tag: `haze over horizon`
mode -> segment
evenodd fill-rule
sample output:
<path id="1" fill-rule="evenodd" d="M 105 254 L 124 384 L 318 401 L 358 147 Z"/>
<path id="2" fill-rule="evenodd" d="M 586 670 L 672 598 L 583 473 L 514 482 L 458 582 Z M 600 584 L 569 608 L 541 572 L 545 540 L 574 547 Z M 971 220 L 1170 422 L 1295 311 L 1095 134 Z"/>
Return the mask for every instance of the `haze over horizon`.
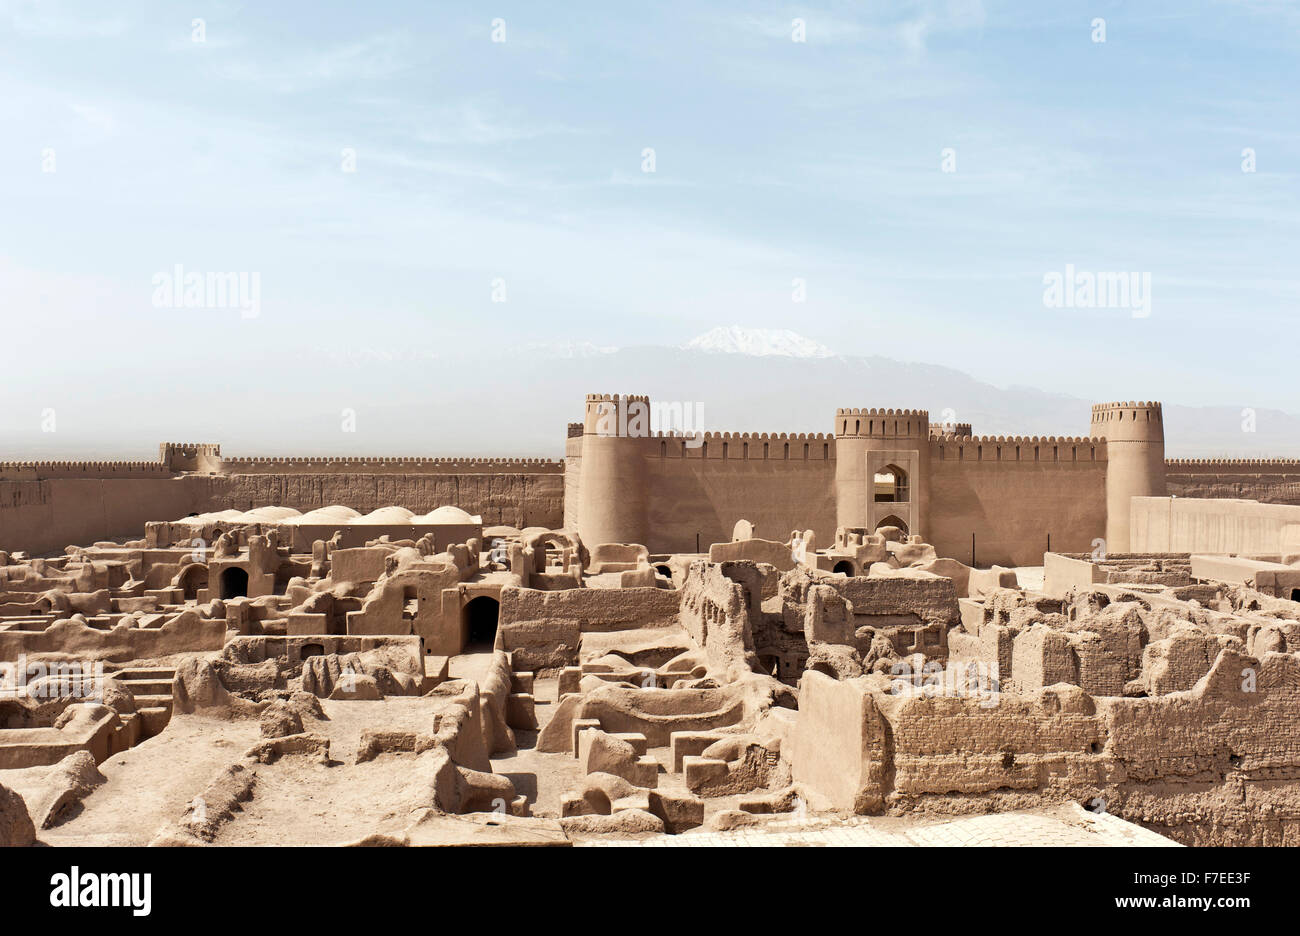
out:
<path id="1" fill-rule="evenodd" d="M 1077 401 L 1156 399 L 1187 410 L 1170 454 L 1300 454 L 1300 401 L 1288 332 L 1297 306 L 1300 8 L 1272 1 L 1030 4 L 977 0 L 907 0 L 894 4 L 664 4 L 620 10 L 581 1 L 544 13 L 532 5 L 279 3 L 272 6 L 217 0 L 190 11 L 157 0 L 0 0 L 0 206 L 0 363 L 7 387 L 0 415 L 0 458 L 153 458 L 160 440 L 219 441 L 230 454 L 555 454 L 585 391 L 649 392 L 662 399 L 703 400 L 719 430 L 829 431 L 827 405 L 915 405 L 975 412 L 976 432 L 1087 432 Z M 824 356 L 754 355 L 766 339 L 711 358 L 710 375 L 679 350 L 700 335 L 734 325 L 753 337 L 792 332 Z M 1096 309 L 1072 289 L 1063 303 L 1045 302 L 1049 277 L 1071 270 L 1097 279 L 1122 272 L 1150 304 Z M 235 275 L 226 285 L 257 289 L 255 309 L 228 300 L 185 305 L 186 273 Z M 1245 409 L 1260 414 L 1255 435 L 1240 430 Z M 355 434 L 339 429 L 345 410 L 357 414 Z"/>
<path id="2" fill-rule="evenodd" d="M 422 351 L 393 352 L 361 347 L 333 359 L 333 371 L 352 394 L 320 394 L 308 374 L 271 400 L 248 393 L 240 397 L 249 417 L 227 422 L 211 404 L 213 396 L 168 395 L 127 426 L 64 425 L 57 432 L 0 439 L 9 460 L 156 459 L 158 441 L 218 443 L 225 456 L 465 456 L 562 457 L 566 423 L 580 421 L 586 393 L 648 394 L 652 402 L 652 428 L 712 432 L 829 433 L 838 407 L 929 409 L 932 421 L 971 423 L 975 435 L 1086 436 L 1093 401 L 1016 385 L 1000 388 L 948 367 L 869 356 L 842 355 L 791 330 L 765 330 L 731 326 L 714 328 L 679 347 L 644 345 L 616 348 L 586 342 L 486 349 L 474 356 Z M 1186 406 L 1164 400 L 1168 457 L 1300 457 L 1300 417 L 1276 410 Z M 390 385 L 415 388 L 375 406 L 334 406 L 374 390 L 370 374 L 381 370 Z M 660 404 L 672 406 L 690 422 L 684 426 L 660 425 Z"/>

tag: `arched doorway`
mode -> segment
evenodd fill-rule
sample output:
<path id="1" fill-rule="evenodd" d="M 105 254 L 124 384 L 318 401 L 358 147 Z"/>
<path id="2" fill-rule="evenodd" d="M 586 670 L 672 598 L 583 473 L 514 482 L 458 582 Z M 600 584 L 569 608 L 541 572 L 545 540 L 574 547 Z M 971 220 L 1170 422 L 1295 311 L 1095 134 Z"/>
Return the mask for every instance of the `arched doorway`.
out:
<path id="1" fill-rule="evenodd" d="M 909 535 L 909 530 L 907 524 L 901 519 L 893 514 L 880 520 L 876 525 L 877 531 L 883 527 L 897 527 L 905 536 Z"/>
<path id="2" fill-rule="evenodd" d="M 836 563 L 831 571 L 836 574 L 843 574 L 850 577 L 855 575 L 853 562 L 847 560 L 843 560 Z"/>
<path id="3" fill-rule="evenodd" d="M 499 602 L 493 597 L 481 595 L 472 599 L 464 606 L 463 617 L 465 624 L 465 650 L 490 650 L 495 643 L 499 614 Z"/>
<path id="4" fill-rule="evenodd" d="M 209 588 L 209 579 L 207 566 L 200 563 L 193 563 L 182 569 L 178 577 L 177 585 L 183 590 L 183 596 L 185 600 L 193 600 L 197 599 L 198 590 Z"/>
<path id="5" fill-rule="evenodd" d="M 247 597 L 249 578 L 247 571 L 237 567 L 231 567 L 224 570 L 220 576 L 220 598 L 225 599 L 240 597 Z"/>
<path id="6" fill-rule="evenodd" d="M 907 473 L 897 465 L 889 464 L 874 474 L 874 501 L 878 503 L 905 503 L 909 501 L 909 487 Z"/>

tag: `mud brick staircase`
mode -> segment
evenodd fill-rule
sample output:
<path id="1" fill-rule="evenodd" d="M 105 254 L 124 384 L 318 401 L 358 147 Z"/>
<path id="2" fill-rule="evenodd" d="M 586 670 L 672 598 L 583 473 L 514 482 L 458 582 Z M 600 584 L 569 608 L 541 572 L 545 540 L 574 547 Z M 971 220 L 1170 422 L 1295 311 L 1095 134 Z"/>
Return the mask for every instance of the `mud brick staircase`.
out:
<path id="1" fill-rule="evenodd" d="M 142 739 L 154 736 L 163 730 L 170 720 L 173 708 L 173 696 L 172 685 L 175 672 L 173 668 L 158 667 L 154 668 L 127 668 L 113 674 L 116 681 L 132 693 L 143 724 Z"/>

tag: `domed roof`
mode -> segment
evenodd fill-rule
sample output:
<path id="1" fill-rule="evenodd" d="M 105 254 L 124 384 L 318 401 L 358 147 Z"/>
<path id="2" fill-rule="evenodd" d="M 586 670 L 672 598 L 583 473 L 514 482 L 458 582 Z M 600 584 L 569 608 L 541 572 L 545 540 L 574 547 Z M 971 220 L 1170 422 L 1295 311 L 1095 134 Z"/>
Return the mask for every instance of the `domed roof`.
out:
<path id="1" fill-rule="evenodd" d="M 460 508 L 449 505 L 439 507 L 427 514 L 412 518 L 412 523 L 427 524 L 472 524 L 481 523 L 481 518 L 472 515 Z"/>
<path id="2" fill-rule="evenodd" d="M 197 515 L 179 518 L 176 522 L 194 526 L 202 526 L 212 523 L 238 521 L 244 513 L 234 509 L 227 509 L 219 512 L 210 512 Z"/>
<path id="3" fill-rule="evenodd" d="M 405 524 L 409 523 L 413 515 L 411 511 L 400 506 L 390 505 L 373 511 L 360 518 L 356 518 L 354 522 L 369 524 Z"/>
<path id="4" fill-rule="evenodd" d="M 296 524 L 314 524 L 347 523 L 361 516 L 359 512 L 349 507 L 341 505 L 331 505 L 312 510 L 291 521 Z"/>
<path id="5" fill-rule="evenodd" d="M 245 512 L 237 519 L 241 522 L 275 522 L 291 518 L 296 518 L 301 514 L 294 508 L 279 506 L 263 506 Z"/>

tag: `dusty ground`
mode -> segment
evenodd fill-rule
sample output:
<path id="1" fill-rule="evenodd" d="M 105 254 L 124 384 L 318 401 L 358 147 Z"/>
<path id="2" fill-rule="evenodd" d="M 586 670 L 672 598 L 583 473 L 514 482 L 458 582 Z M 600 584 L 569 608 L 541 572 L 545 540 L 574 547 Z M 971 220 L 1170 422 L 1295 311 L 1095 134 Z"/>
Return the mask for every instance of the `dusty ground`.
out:
<path id="1" fill-rule="evenodd" d="M 181 818 L 190 802 L 220 769 L 239 759 L 260 737 L 257 721 L 226 721 L 194 715 L 173 719 L 161 734 L 98 765 L 107 780 L 84 801 L 80 813 L 58 827 L 38 832 L 38 839 L 52 845 L 146 845 L 158 831 Z M 10 786 L 10 775 L 26 771 L 1 771 L 0 782 Z M 28 768 L 43 771 L 49 768 Z"/>
<path id="2" fill-rule="evenodd" d="M 386 754 L 363 764 L 354 763 L 361 733 L 376 728 L 430 732 L 443 699 L 397 696 L 379 701 L 321 701 L 327 720 L 305 722 L 307 730 L 330 739 L 330 764 L 302 756 L 286 756 L 271 764 L 249 765 L 243 754 L 261 739 L 257 719 L 227 720 L 197 715 L 175 717 L 161 734 L 99 766 L 106 779 L 60 826 L 39 832 L 40 842 L 50 845 L 146 845 L 161 832 L 174 829 L 190 803 L 229 765 L 243 762 L 255 775 L 253 794 L 231 820 L 222 824 L 213 845 L 337 845 L 380 832 L 399 833 L 421 814 L 412 808 L 413 755 Z M 1051 810 L 972 817 L 847 817 L 812 813 L 765 817 L 760 826 L 722 833 L 697 829 L 679 836 L 568 836 L 575 844 L 784 845 L 960 845 L 1019 844 L 1124 845 L 1165 843 L 1159 837 L 1112 817 L 1095 817 L 1074 806 Z M 518 751 L 491 758 L 494 772 L 507 776 L 529 800 L 534 817 L 559 818 L 561 794 L 582 788 L 579 760 L 569 754 L 543 754 L 534 749 L 537 731 L 516 731 Z M 39 789 L 50 767 L 0 771 L 0 782 L 28 796 Z M 648 751 L 663 766 L 657 782 L 665 792 L 687 793 L 682 775 L 670 773 L 671 751 L 666 746 Z M 555 711 L 557 679 L 542 678 L 535 685 L 538 720 L 544 727 Z M 474 679 L 485 671 L 491 654 L 475 653 L 452 658 L 451 676 Z M 706 817 L 737 808 L 740 796 L 706 798 Z"/>

